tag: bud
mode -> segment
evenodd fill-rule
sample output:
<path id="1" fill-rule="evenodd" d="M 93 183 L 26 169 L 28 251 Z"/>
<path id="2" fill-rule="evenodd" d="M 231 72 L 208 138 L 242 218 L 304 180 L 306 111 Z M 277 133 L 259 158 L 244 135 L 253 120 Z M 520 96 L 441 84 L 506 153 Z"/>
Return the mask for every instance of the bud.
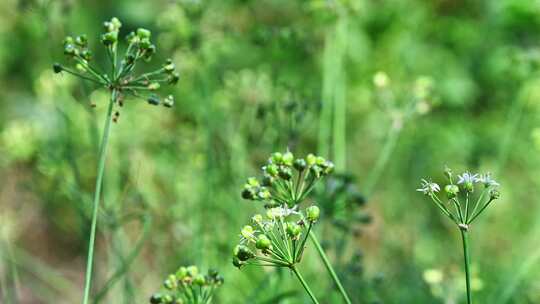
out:
<path id="1" fill-rule="evenodd" d="M 450 181 L 452 178 L 452 172 L 450 168 L 445 166 L 444 173 L 444 174 Z"/>
<path id="2" fill-rule="evenodd" d="M 164 281 L 163 285 L 166 289 L 171 290 L 175 289 L 177 286 L 177 280 L 175 275 L 169 275 L 169 277 Z"/>
<path id="3" fill-rule="evenodd" d="M 239 261 L 244 262 L 254 257 L 254 255 L 249 248 L 243 245 L 237 245 L 234 250 L 233 253 L 234 257 L 237 257 Z"/>
<path id="4" fill-rule="evenodd" d="M 268 251 L 271 247 L 271 242 L 269 238 L 265 235 L 264 234 L 260 234 L 256 242 L 256 248 L 261 250 L 264 252 Z"/>
<path id="5" fill-rule="evenodd" d="M 165 71 L 165 72 L 170 73 L 174 72 L 175 68 L 175 65 L 172 63 L 168 63 L 170 64 L 167 64 L 163 67 Z"/>
<path id="6" fill-rule="evenodd" d="M 203 286 L 207 283 L 206 282 L 205 277 L 201 274 L 199 274 L 194 277 L 193 282 L 194 285 Z"/>
<path id="7" fill-rule="evenodd" d="M 292 166 L 294 160 L 294 156 L 291 152 L 287 151 L 287 152 L 283 154 L 282 159 L 284 165 L 288 166 Z"/>
<path id="8" fill-rule="evenodd" d="M 87 61 L 90 61 L 92 58 L 92 52 L 88 50 L 83 50 L 81 54 L 81 57 Z"/>
<path id="9" fill-rule="evenodd" d="M 459 192 L 459 188 L 457 185 L 449 184 L 444 187 L 444 190 L 447 195 L 448 198 L 451 199 L 456 197 Z"/>
<path id="10" fill-rule="evenodd" d="M 468 192 L 470 193 L 474 191 L 474 186 L 473 182 L 469 181 L 468 181 L 464 183 L 464 189 Z"/>
<path id="11" fill-rule="evenodd" d="M 286 167 L 281 167 L 279 170 L 279 176 L 285 180 L 290 180 L 292 177 L 292 172 L 290 168 Z"/>
<path id="12" fill-rule="evenodd" d="M 251 240 L 249 239 L 253 239 L 254 235 L 254 230 L 252 226 L 248 225 L 247 225 L 243 227 L 241 231 L 241 235 L 246 239 Z"/>
<path id="13" fill-rule="evenodd" d="M 134 32 L 130 32 L 127 36 L 126 34 L 126 41 L 129 43 L 134 43 L 135 41 L 136 34 Z"/>
<path id="14" fill-rule="evenodd" d="M 283 160 L 283 154 L 279 152 L 276 152 L 272 154 L 271 159 L 270 159 L 272 164 L 281 164 Z"/>
<path id="15" fill-rule="evenodd" d="M 303 159 L 296 159 L 293 164 L 294 168 L 300 172 L 302 172 L 307 166 L 307 164 L 305 160 Z"/>
<path id="16" fill-rule="evenodd" d="M 154 105 L 159 105 L 160 103 L 160 102 L 159 98 L 155 95 L 150 95 L 152 96 L 149 96 L 147 100 L 149 104 Z"/>
<path id="17" fill-rule="evenodd" d="M 75 45 L 70 44 L 66 44 L 64 48 L 64 54 L 66 55 L 73 56 L 77 55 L 78 51 L 77 50 L 74 46 Z"/>
<path id="18" fill-rule="evenodd" d="M 86 35 L 81 35 L 76 37 L 75 42 L 78 46 L 83 47 L 83 48 L 88 46 L 88 40 Z"/>
<path id="19" fill-rule="evenodd" d="M 188 275 L 192 277 L 193 277 L 199 274 L 199 271 L 197 266 L 191 265 L 186 268 L 187 270 Z"/>
<path id="20" fill-rule="evenodd" d="M 273 164 L 268 164 L 267 166 L 263 167 L 263 169 L 269 176 L 276 177 L 278 175 L 279 171 L 278 166 L 272 163 Z"/>
<path id="21" fill-rule="evenodd" d="M 261 214 L 257 214 L 253 216 L 252 219 L 253 222 L 259 224 L 261 224 L 263 220 L 263 218 Z"/>
<path id="22" fill-rule="evenodd" d="M 162 299 L 163 303 L 168 304 L 173 304 L 173 297 L 170 295 L 164 295 Z"/>
<path id="23" fill-rule="evenodd" d="M 150 61 L 152 57 L 156 52 L 156 46 L 152 44 L 146 49 L 146 50 L 143 56 L 144 60 L 148 62 L 149 61 Z"/>
<path id="24" fill-rule="evenodd" d="M 72 44 L 70 45 L 74 44 L 74 40 L 71 36 L 67 36 L 63 41 L 64 48 L 67 45 Z"/>
<path id="25" fill-rule="evenodd" d="M 180 74 L 176 72 L 174 72 L 168 79 L 168 83 L 173 85 L 177 84 L 180 78 Z"/>
<path id="26" fill-rule="evenodd" d="M 500 192 L 496 189 L 491 189 L 489 193 L 490 195 L 490 200 L 494 200 L 499 198 L 500 196 Z"/>
<path id="27" fill-rule="evenodd" d="M 163 300 L 163 295 L 159 293 L 155 293 L 157 294 L 153 294 L 150 298 L 150 303 L 153 304 L 161 304 Z"/>
<path id="28" fill-rule="evenodd" d="M 121 28 L 122 24 L 118 18 L 114 17 L 112 18 L 110 23 L 112 24 L 114 30 L 118 31 Z"/>
<path id="29" fill-rule="evenodd" d="M 53 65 L 53 69 L 54 73 L 58 74 L 58 73 L 62 72 L 63 68 L 59 63 L 54 63 Z"/>
<path id="30" fill-rule="evenodd" d="M 289 222 L 290 223 L 287 223 L 286 231 L 288 235 L 291 239 L 297 239 L 301 232 L 301 228 L 298 224 Z"/>
<path id="31" fill-rule="evenodd" d="M 241 261 L 235 256 L 234 256 L 232 260 L 232 262 L 233 266 L 234 266 L 240 269 L 245 263 Z"/>
<path id="32" fill-rule="evenodd" d="M 148 30 L 143 28 L 139 28 L 138 30 L 137 28 L 137 36 L 141 39 L 149 39 L 151 36 L 151 32 Z"/>
<path id="33" fill-rule="evenodd" d="M 174 97 L 172 95 L 168 95 L 164 100 L 163 105 L 166 107 L 171 108 L 174 104 Z"/>
<path id="34" fill-rule="evenodd" d="M 320 215 L 320 209 L 316 206 L 311 206 L 306 209 L 306 214 L 308 221 L 312 222 L 313 223 L 317 221 L 319 219 Z"/>
<path id="35" fill-rule="evenodd" d="M 154 91 L 159 89 L 160 88 L 160 84 L 156 82 L 152 83 L 151 82 L 148 86 L 148 89 Z"/>
<path id="36" fill-rule="evenodd" d="M 245 187 L 241 193 L 242 198 L 244 199 L 253 200 L 255 198 L 255 194 L 254 190 L 250 187 Z"/>
<path id="37" fill-rule="evenodd" d="M 177 271 L 175 275 L 180 280 L 182 280 L 187 277 L 188 273 L 187 268 L 183 266 L 177 270 Z"/>
<path id="38" fill-rule="evenodd" d="M 101 41 L 104 45 L 108 46 L 113 44 L 117 42 L 118 34 L 118 32 L 107 32 L 101 36 Z"/>
<path id="39" fill-rule="evenodd" d="M 151 43 L 149 39 L 145 38 L 143 40 L 142 38 L 139 44 L 140 48 L 144 50 L 148 49 L 152 44 Z"/>
<path id="40" fill-rule="evenodd" d="M 265 188 L 261 188 L 257 195 L 259 199 L 265 200 L 270 199 L 271 195 L 270 191 L 269 190 Z"/>
<path id="41" fill-rule="evenodd" d="M 316 156 L 312 154 L 308 154 L 306 158 L 306 159 L 308 166 L 312 166 L 316 164 L 317 157 Z"/>
<path id="42" fill-rule="evenodd" d="M 262 185 L 267 187 L 271 187 L 272 186 L 274 182 L 274 178 L 272 176 L 265 174 L 263 177 L 262 181 Z"/>

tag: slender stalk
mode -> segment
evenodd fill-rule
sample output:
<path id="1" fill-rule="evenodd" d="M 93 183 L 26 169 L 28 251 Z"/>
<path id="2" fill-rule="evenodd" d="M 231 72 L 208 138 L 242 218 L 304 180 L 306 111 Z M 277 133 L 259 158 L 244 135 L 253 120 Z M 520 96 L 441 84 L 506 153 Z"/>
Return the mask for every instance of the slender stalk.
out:
<path id="1" fill-rule="evenodd" d="M 318 304 L 320 304 L 319 303 L 315 296 L 300 273 L 295 266 L 292 266 L 291 269 L 295 274 L 308 294 L 313 302 L 313 303 Z"/>
<path id="2" fill-rule="evenodd" d="M 460 229 L 463 243 L 464 259 L 464 265 L 466 277 L 467 304 L 472 304 L 472 298 L 470 284 L 471 280 L 470 269 L 470 260 L 469 253 L 468 236 L 467 231 L 463 229 Z"/>
<path id="3" fill-rule="evenodd" d="M 88 304 L 91 285 L 95 241 L 97 225 L 97 221 L 100 198 L 101 197 L 102 181 L 104 173 L 107 148 L 110 132 L 113 106 L 116 100 L 117 96 L 116 90 L 113 90 L 111 94 L 111 99 L 109 103 L 100 149 L 99 153 L 98 166 L 94 196 L 92 220 L 88 251 L 84 293 L 83 304 Z"/>
<path id="4" fill-rule="evenodd" d="M 318 240 L 315 235 L 311 230 L 309 233 L 310 238 L 314 244 L 328 272 L 331 276 L 334 282 L 338 288 L 344 300 L 347 304 L 351 304 L 352 303 L 347 294 L 335 272 L 326 255 Z"/>

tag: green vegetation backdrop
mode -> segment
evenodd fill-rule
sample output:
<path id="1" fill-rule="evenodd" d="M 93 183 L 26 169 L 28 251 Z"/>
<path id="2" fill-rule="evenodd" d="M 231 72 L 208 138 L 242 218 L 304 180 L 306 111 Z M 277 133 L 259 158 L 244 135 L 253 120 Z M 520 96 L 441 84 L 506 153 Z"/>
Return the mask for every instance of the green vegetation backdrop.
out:
<path id="1" fill-rule="evenodd" d="M 502 196 L 473 228 L 473 289 L 477 303 L 540 303 L 540 208 L 537 203 L 540 174 L 540 2 L 525 0 L 469 1 L 451 0 L 308 0 L 144 0 L 90 1 L 62 0 L 2 0 L 0 10 L 0 303 L 78 303 L 82 293 L 99 136 L 107 103 L 107 92 L 65 74 L 53 74 L 52 63 L 63 60 L 61 40 L 67 35 L 85 33 L 96 50 L 102 22 L 116 16 L 122 20 L 124 33 L 141 26 L 151 29 L 158 44 L 158 57 L 169 53 L 181 72 L 180 84 L 167 92 L 176 97 L 175 107 L 167 109 L 132 101 L 113 127 L 100 215 L 93 296 L 103 303 L 145 303 L 167 275 L 181 265 L 192 264 L 220 269 L 226 283 L 218 292 L 217 303 L 309 303 L 297 283 L 288 271 L 236 270 L 231 264 L 231 250 L 238 241 L 239 228 L 258 207 L 239 196 L 246 178 L 255 174 L 271 152 L 289 149 L 300 156 L 314 151 L 334 161 L 338 175 L 312 195 L 324 211 L 317 231 L 355 303 L 463 303 L 464 289 L 459 233 L 416 189 L 422 176 L 441 176 L 445 164 L 457 170 L 491 171 L 500 183 Z M 341 303 L 313 248 L 307 249 L 303 271 L 323 303 Z M 103 52 L 95 59 L 107 63 Z"/>

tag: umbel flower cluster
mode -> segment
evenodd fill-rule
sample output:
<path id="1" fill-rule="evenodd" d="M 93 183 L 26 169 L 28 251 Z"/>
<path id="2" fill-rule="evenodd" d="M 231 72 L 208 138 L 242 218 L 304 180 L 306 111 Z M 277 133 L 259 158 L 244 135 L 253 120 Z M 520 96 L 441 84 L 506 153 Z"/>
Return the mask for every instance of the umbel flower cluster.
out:
<path id="1" fill-rule="evenodd" d="M 207 304 L 211 303 L 216 288 L 222 285 L 224 281 L 223 277 L 215 270 L 210 270 L 205 274 L 200 273 L 198 268 L 195 266 L 190 266 L 186 267 L 182 266 L 174 274 L 170 274 L 164 282 L 163 285 L 166 292 L 156 293 L 150 297 L 150 304 Z"/>
<path id="2" fill-rule="evenodd" d="M 285 206 L 281 206 L 268 209 L 265 216 L 258 214 L 252 217 L 251 224 L 243 227 L 240 234 L 241 237 L 240 242 L 235 248 L 233 254 L 233 265 L 239 268 L 245 265 L 268 266 L 293 268 L 302 258 L 306 242 L 313 225 L 319 219 L 320 211 L 317 206 L 311 206 L 306 208 L 304 212 L 296 211 Z"/>
<path id="3" fill-rule="evenodd" d="M 266 164 L 262 167 L 263 175 L 262 181 L 253 177 L 249 178 L 242 191 L 242 198 L 250 200 L 264 202 L 266 208 L 271 208 L 279 206 L 285 206 L 291 208 L 302 202 L 313 189 L 317 182 L 323 177 L 329 174 L 333 171 L 334 167 L 333 163 L 321 157 L 310 154 L 303 158 L 295 158 L 291 152 L 282 153 L 276 152 L 271 155 Z"/>
<path id="4" fill-rule="evenodd" d="M 123 55 L 120 55 L 119 46 L 119 34 L 122 23 L 116 18 L 112 18 L 111 21 L 104 22 L 105 33 L 101 35 L 101 42 L 105 48 L 107 56 L 110 61 L 110 70 L 106 72 L 92 65 L 93 53 L 89 49 L 89 44 L 86 34 L 74 37 L 69 36 L 64 39 L 63 46 L 65 55 L 74 68 L 69 68 L 58 63 L 53 64 L 54 73 L 66 72 L 106 87 L 113 93 L 113 101 L 121 107 L 127 97 L 133 97 L 145 100 L 152 105 L 162 104 L 166 107 L 170 107 L 175 103 L 172 95 L 162 98 L 155 94 L 162 84 L 176 84 L 179 79 L 179 75 L 171 59 L 166 60 L 161 67 L 153 71 L 144 73 L 135 73 L 137 63 L 141 61 L 149 62 L 156 52 L 156 47 L 151 40 L 151 32 L 145 28 L 140 28 L 126 36 L 127 46 Z M 116 122 L 119 115 L 117 110 L 114 117 Z"/>
<path id="5" fill-rule="evenodd" d="M 441 191 L 441 187 L 436 183 L 423 179 L 420 188 L 416 190 L 419 191 L 430 197 L 437 207 L 449 218 L 463 230 L 468 230 L 470 224 L 495 200 L 499 198 L 500 194 L 498 190 L 499 183 L 492 179 L 491 174 L 474 174 L 467 172 L 457 176 L 457 182 L 450 169 L 446 168 L 444 172 L 448 182 L 443 188 L 448 203 L 442 201 L 437 194 Z M 481 188 L 480 193 L 476 200 L 473 204 L 473 194 L 479 185 Z"/>

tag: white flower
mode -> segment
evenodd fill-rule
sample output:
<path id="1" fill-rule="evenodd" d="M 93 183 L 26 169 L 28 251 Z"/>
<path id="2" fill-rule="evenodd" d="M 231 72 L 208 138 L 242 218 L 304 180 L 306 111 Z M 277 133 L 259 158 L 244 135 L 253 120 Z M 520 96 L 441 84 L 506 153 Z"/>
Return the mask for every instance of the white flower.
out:
<path id="1" fill-rule="evenodd" d="M 440 186 L 436 183 L 430 182 L 425 179 L 422 179 L 421 188 L 415 189 L 420 192 L 421 192 L 426 195 L 438 192 L 440 191 Z"/>
<path id="2" fill-rule="evenodd" d="M 483 174 L 476 180 L 479 182 L 483 184 L 486 188 L 492 186 L 494 187 L 499 186 L 499 183 L 493 179 L 491 177 L 491 173 L 485 173 L 487 174 Z"/>
<path id="3" fill-rule="evenodd" d="M 279 217 L 285 218 L 293 214 L 299 214 L 298 210 L 297 212 L 296 210 L 298 206 L 294 206 L 293 208 L 289 208 L 284 206 L 282 207 L 278 207 L 272 208 L 267 211 L 267 217 L 271 219 L 273 219 Z"/>
<path id="4" fill-rule="evenodd" d="M 475 183 L 479 181 L 478 174 L 472 174 L 468 172 L 466 172 L 461 175 L 458 175 L 458 184 L 471 184 Z"/>

